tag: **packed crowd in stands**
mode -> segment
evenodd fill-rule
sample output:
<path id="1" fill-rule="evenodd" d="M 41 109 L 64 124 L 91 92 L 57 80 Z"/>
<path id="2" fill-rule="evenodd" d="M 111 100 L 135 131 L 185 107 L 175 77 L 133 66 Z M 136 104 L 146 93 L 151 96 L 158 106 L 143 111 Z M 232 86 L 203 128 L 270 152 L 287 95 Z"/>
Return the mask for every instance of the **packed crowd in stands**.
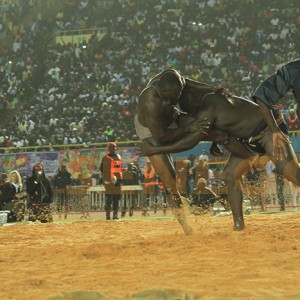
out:
<path id="1" fill-rule="evenodd" d="M 129 0 L 32 0 L 28 1 L 14 0 L 0 0 L 0 40 L 1 44 L 0 63 L 0 146 L 28 146 L 82 144 L 87 145 L 100 142 L 137 140 L 133 123 L 137 97 L 151 76 L 168 67 L 176 68 L 186 76 L 210 84 L 221 85 L 235 94 L 249 98 L 260 82 L 272 73 L 282 64 L 299 57 L 300 8 L 297 0 L 285 0 L 273 2 L 266 0 L 156 0 L 149 1 Z M 81 30 L 90 29 L 93 34 L 89 41 L 78 44 L 55 44 L 55 37 L 60 31 Z M 299 125 L 295 115 L 295 107 L 291 97 L 279 108 L 283 111 L 291 130 L 297 130 Z M 107 28 L 107 35 L 98 41 L 96 28 Z M 7 37 L 14 36 L 10 43 Z"/>

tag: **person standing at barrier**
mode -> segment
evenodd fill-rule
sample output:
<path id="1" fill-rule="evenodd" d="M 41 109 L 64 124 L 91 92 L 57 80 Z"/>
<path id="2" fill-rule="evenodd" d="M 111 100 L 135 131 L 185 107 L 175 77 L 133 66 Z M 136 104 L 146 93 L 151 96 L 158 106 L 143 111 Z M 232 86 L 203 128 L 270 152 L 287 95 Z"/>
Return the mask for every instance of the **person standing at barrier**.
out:
<path id="1" fill-rule="evenodd" d="M 285 211 L 285 206 L 286 202 L 284 192 L 284 188 L 285 186 L 284 181 L 284 177 L 280 174 L 277 173 L 276 168 L 275 170 L 276 188 L 277 195 L 278 201 L 278 202 L 280 206 L 279 210 L 281 211 Z"/>
<path id="2" fill-rule="evenodd" d="M 63 208 L 65 213 L 64 217 L 65 219 L 67 218 L 68 210 L 68 199 L 66 193 L 66 187 L 71 185 L 72 181 L 72 178 L 65 165 L 61 165 L 59 171 L 58 169 L 58 173 L 54 176 L 53 186 L 55 190 L 55 193 L 57 197 L 57 208 L 60 218 Z"/>
<path id="3" fill-rule="evenodd" d="M 46 178 L 43 166 L 40 164 L 35 164 L 32 171 L 32 175 L 26 179 L 26 189 L 29 196 L 28 206 L 29 214 L 29 220 L 34 222 L 37 220 L 41 221 L 42 223 L 53 222 L 51 207 L 52 199 L 52 189 L 49 180 Z"/>
<path id="4" fill-rule="evenodd" d="M 10 211 L 8 215 L 8 222 L 13 222 L 22 221 L 24 218 L 25 210 L 25 206 L 24 202 L 27 194 L 23 190 L 23 186 L 21 177 L 18 171 L 14 170 L 9 173 L 8 180 L 4 183 L 2 191 L 2 209 L 5 210 Z"/>
<path id="5" fill-rule="evenodd" d="M 128 165 L 126 170 L 122 172 L 122 185 L 135 186 L 141 185 L 140 184 L 140 178 L 141 180 L 140 171 L 133 161 L 128 164 Z M 129 216 L 132 217 L 133 215 L 133 211 L 136 207 L 137 206 L 138 194 L 140 192 L 135 189 L 134 190 L 128 191 L 125 196 L 123 193 L 124 201 L 124 202 L 122 210 L 122 217 L 125 217 L 127 207 L 128 209 L 129 207 Z"/>
<path id="6" fill-rule="evenodd" d="M 106 216 L 106 220 L 111 220 L 110 214 L 111 210 L 111 206 L 113 206 L 113 219 L 118 220 L 119 203 L 121 199 L 121 194 L 122 172 L 122 159 L 120 155 L 116 153 L 117 144 L 111 141 L 108 145 L 108 152 L 102 159 L 100 167 L 100 171 L 102 172 L 102 182 L 105 189 L 106 205 L 105 203 Z"/>
<path id="7" fill-rule="evenodd" d="M 142 211 L 143 216 L 149 215 L 147 212 L 149 206 L 153 206 L 157 205 L 157 198 L 158 190 L 157 192 L 158 186 L 158 177 L 154 169 L 151 164 L 150 160 L 146 161 L 146 166 L 144 172 L 143 180 L 144 184 L 143 189 L 143 212 Z"/>

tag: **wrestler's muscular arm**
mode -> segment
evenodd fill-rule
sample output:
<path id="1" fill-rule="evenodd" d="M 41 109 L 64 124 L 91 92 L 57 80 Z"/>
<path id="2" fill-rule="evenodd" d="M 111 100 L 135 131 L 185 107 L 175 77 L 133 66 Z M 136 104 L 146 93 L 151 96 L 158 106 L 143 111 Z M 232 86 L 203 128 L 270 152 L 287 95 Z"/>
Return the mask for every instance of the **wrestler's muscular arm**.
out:
<path id="1" fill-rule="evenodd" d="M 142 116 L 144 126 L 148 127 L 153 137 L 158 143 L 162 144 L 167 143 L 171 143 L 190 133 L 197 131 L 201 132 L 207 128 L 206 124 L 208 120 L 195 121 L 186 126 L 181 127 L 172 129 L 167 127 L 175 120 L 173 114 L 174 112 L 171 105 L 165 105 L 160 97 L 157 97 L 154 90 L 150 88 L 144 91 L 140 98 L 138 106 L 138 111 L 139 117 Z"/>
<path id="2" fill-rule="evenodd" d="M 143 144 L 142 148 L 143 154 L 148 156 L 156 154 L 165 153 L 175 153 L 185 151 L 190 149 L 197 145 L 201 141 L 212 141 L 218 143 L 224 144 L 225 143 L 224 147 L 230 152 L 234 155 L 241 158 L 249 158 L 253 155 L 244 144 L 239 141 L 235 138 L 231 136 L 227 133 L 221 130 L 214 127 L 215 123 L 215 115 L 218 110 L 213 106 L 209 105 L 207 108 L 202 107 L 201 111 L 196 114 L 196 119 L 206 119 L 211 123 L 210 127 L 207 131 L 207 135 L 205 132 L 194 132 L 186 135 L 176 142 L 168 145 L 153 146 L 146 143 Z"/>
<path id="3" fill-rule="evenodd" d="M 169 142 L 168 144 L 161 145 L 157 145 L 153 147 L 147 143 L 143 143 L 142 150 L 144 155 L 150 155 L 168 153 L 175 153 L 184 151 L 192 148 L 197 145 L 201 141 L 210 140 L 208 137 L 207 132 L 211 131 L 210 130 L 211 126 L 212 125 L 207 125 L 208 129 L 204 131 L 187 132 L 179 139 L 173 143 Z M 203 109 L 196 116 L 196 120 L 206 120 L 211 124 L 214 118 L 214 114 L 211 109 Z M 179 128 L 184 128 L 183 126 Z M 184 126 L 187 127 L 189 126 Z"/>
<path id="4" fill-rule="evenodd" d="M 220 86 L 210 85 L 198 82 L 198 85 L 200 84 L 201 88 L 200 89 L 201 93 L 205 95 L 204 96 L 210 93 L 221 94 L 227 97 L 233 97 L 233 94 L 226 89 L 222 86 Z M 197 82 L 196 82 L 192 80 L 187 81 L 187 78 L 186 80 L 186 84 L 197 84 Z"/>
<path id="5" fill-rule="evenodd" d="M 191 149 L 192 148 L 197 145 L 200 140 L 204 141 L 205 140 L 207 139 L 207 135 L 203 133 L 194 132 L 184 136 L 183 138 L 174 143 L 161 146 L 153 146 L 147 143 L 143 143 L 142 147 L 142 151 L 144 155 L 148 156 L 156 154 L 160 154 L 175 153 L 180 152 Z"/>

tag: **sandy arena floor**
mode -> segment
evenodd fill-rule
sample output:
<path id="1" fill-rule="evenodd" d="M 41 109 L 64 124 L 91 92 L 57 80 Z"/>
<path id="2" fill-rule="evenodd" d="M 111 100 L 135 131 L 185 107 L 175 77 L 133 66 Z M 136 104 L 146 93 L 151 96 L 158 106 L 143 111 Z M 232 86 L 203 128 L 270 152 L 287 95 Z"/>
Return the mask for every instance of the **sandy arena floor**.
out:
<path id="1" fill-rule="evenodd" d="M 50 224 L 24 224 L 0 227 L 0 299 L 34 299 L 85 299 L 89 300 L 97 299 L 228 299 L 300 299 L 300 212 L 265 214 L 253 214 L 246 217 L 247 230 L 240 232 L 232 232 L 232 217 L 189 216 L 188 219 L 195 232 L 193 236 L 185 236 L 176 220 L 169 214 L 165 217 L 141 217 L 139 212 L 131 219 L 127 218 L 120 221 L 106 221 L 98 220 L 86 221 L 56 221 Z M 77 291 L 93 291 L 89 293 Z"/>

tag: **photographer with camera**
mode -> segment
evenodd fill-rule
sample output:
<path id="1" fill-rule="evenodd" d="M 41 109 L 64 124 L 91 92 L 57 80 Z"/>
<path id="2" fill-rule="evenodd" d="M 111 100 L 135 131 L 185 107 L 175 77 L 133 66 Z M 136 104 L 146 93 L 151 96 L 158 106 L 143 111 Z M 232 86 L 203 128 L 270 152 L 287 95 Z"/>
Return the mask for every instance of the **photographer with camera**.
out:
<path id="1" fill-rule="evenodd" d="M 29 196 L 28 206 L 29 216 L 29 221 L 34 221 L 38 220 L 43 223 L 51 222 L 53 221 L 51 208 L 52 198 L 52 189 L 49 180 L 46 178 L 43 166 L 40 164 L 35 164 L 32 171 L 32 175 L 26 181 L 26 189 Z"/>

